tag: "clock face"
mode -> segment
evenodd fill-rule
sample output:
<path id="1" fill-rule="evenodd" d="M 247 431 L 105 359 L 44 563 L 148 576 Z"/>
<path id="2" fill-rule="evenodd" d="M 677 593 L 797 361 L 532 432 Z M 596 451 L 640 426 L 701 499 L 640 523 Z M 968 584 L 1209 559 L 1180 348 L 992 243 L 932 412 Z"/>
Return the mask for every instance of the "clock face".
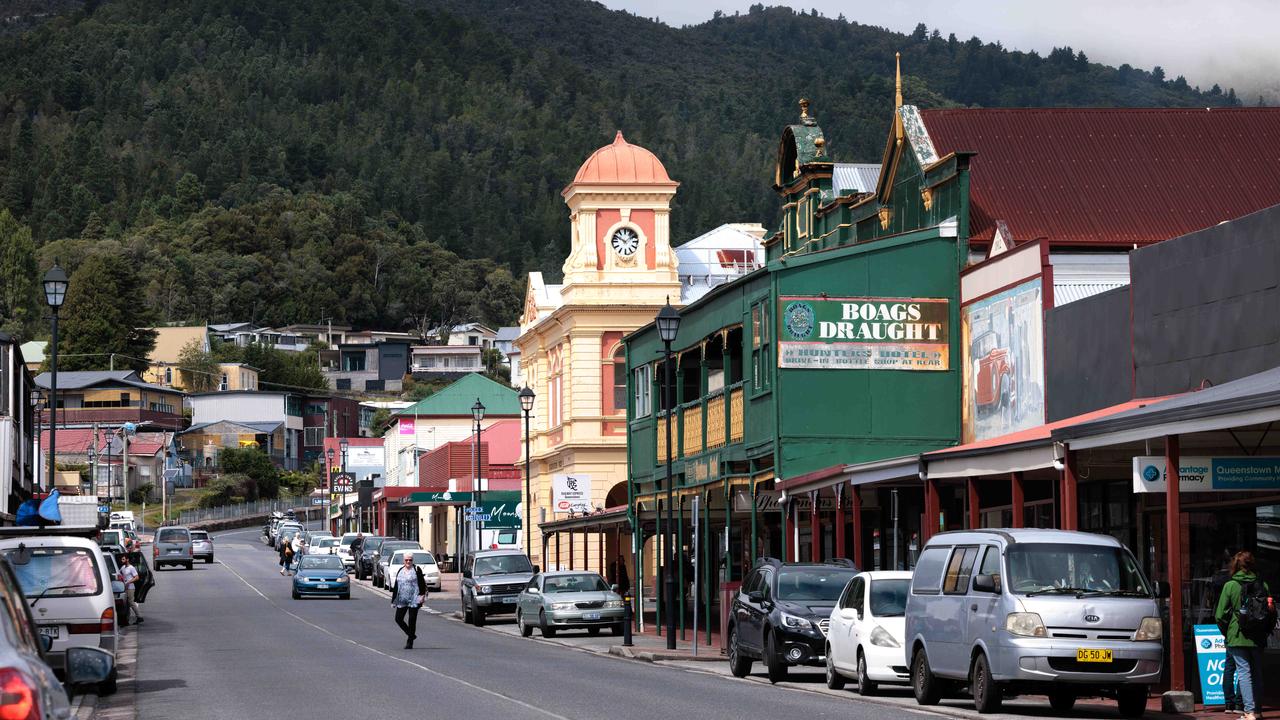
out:
<path id="1" fill-rule="evenodd" d="M 639 243 L 639 238 L 637 234 L 633 229 L 627 228 L 620 228 L 613 233 L 611 240 L 611 246 L 617 254 L 623 257 L 630 257 L 635 254 L 638 249 Z"/>

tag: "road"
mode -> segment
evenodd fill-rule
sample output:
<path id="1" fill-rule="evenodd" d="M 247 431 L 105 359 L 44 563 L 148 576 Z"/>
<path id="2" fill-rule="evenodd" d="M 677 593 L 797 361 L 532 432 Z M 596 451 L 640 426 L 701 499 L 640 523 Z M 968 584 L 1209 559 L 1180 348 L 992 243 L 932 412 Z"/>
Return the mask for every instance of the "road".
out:
<path id="1" fill-rule="evenodd" d="M 394 624 L 387 599 L 364 587 L 356 587 L 350 601 L 322 599 L 291 600 L 289 579 L 279 576 L 274 555 L 253 529 L 217 534 L 217 563 L 161 572 L 143 608 L 147 620 L 138 629 L 138 715 L 145 719 L 349 717 L 360 718 L 632 718 L 652 720 L 667 718 L 837 718 L 855 720 L 884 717 L 884 706 L 588 653 L 473 628 L 446 618 L 457 606 L 456 598 L 433 597 L 428 605 L 446 614 L 419 616 L 417 648 L 404 651 L 402 634 Z M 904 708 L 893 708 L 893 717 L 927 716 Z"/>

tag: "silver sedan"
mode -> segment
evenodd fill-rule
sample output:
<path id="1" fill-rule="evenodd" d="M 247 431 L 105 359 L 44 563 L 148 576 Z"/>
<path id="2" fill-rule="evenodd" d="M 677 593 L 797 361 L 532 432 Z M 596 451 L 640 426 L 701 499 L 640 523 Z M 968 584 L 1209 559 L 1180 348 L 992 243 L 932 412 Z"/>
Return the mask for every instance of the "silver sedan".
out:
<path id="1" fill-rule="evenodd" d="M 624 602 L 621 596 L 611 588 L 599 574 L 579 571 L 543 572 L 534 576 L 517 598 L 517 624 L 522 636 L 529 637 L 536 626 L 544 637 L 553 637 L 560 629 L 587 629 L 590 635 L 597 635 L 601 627 L 610 627 L 614 635 L 622 635 L 624 618 Z"/>

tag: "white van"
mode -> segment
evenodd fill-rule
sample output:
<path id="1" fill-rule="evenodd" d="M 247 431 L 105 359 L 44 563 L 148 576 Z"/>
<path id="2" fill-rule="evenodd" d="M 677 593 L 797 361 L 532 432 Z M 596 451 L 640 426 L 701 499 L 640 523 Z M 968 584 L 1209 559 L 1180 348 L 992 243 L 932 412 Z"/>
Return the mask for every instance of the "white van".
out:
<path id="1" fill-rule="evenodd" d="M 0 540 L 0 554 L 9 562 L 28 602 L 39 633 L 50 642 L 46 655 L 49 664 L 60 673 L 65 670 L 67 648 L 75 647 L 95 647 L 115 655 L 118 641 L 113 582 L 120 582 L 111 577 L 98 543 L 88 537 L 51 534 L 56 528 L 41 530 L 31 528 L 7 528 Z M 103 695 L 113 693 L 117 687 L 115 671 L 101 687 Z M 15 531 L 33 533 L 19 536 Z"/>

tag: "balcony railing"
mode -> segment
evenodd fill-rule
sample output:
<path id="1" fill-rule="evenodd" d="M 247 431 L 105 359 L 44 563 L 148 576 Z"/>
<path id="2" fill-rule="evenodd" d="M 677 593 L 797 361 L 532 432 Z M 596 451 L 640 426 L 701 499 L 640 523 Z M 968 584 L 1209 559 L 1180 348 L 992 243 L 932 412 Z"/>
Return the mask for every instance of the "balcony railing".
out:
<path id="1" fill-rule="evenodd" d="M 681 456 L 687 456 L 700 453 L 704 450 L 703 421 L 705 407 L 701 401 L 682 406 L 681 414 L 683 433 L 682 432 L 683 442 Z"/>
<path id="2" fill-rule="evenodd" d="M 736 443 L 742 441 L 744 436 L 744 392 L 742 386 L 739 384 L 730 391 L 730 409 L 729 413 L 730 435 L 730 442 Z"/>
<path id="3" fill-rule="evenodd" d="M 744 439 L 744 400 L 742 383 L 738 383 L 706 397 L 680 406 L 677 413 L 658 413 L 655 422 L 656 444 L 656 464 L 663 464 L 666 459 L 666 428 L 663 423 L 676 423 L 672 428 L 672 436 L 677 445 L 674 455 L 677 459 L 695 456 L 705 451 L 740 442 Z"/>

